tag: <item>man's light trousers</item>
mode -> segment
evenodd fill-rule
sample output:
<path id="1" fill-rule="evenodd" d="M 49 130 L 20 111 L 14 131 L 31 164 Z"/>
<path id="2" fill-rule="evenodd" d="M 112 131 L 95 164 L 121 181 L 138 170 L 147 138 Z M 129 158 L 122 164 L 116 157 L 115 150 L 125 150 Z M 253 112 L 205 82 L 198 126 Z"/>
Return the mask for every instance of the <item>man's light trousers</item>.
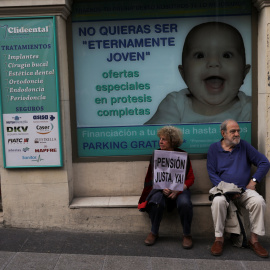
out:
<path id="1" fill-rule="evenodd" d="M 265 235 L 265 231 L 264 220 L 265 210 L 266 206 L 264 198 L 254 190 L 247 189 L 238 199 L 234 200 L 235 205 L 238 207 L 242 207 L 248 210 L 249 212 L 250 227 L 250 231 L 258 235 Z M 213 201 L 211 206 L 212 214 L 214 225 L 215 233 L 215 237 L 222 237 L 224 233 L 226 216 L 227 216 L 227 211 L 229 204 L 224 196 L 216 196 Z"/>

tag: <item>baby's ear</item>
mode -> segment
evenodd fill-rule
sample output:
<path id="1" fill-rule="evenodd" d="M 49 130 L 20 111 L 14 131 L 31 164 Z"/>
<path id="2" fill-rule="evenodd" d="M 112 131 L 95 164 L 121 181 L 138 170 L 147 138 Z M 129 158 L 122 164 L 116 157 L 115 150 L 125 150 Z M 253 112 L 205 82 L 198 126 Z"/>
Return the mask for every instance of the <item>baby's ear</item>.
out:
<path id="1" fill-rule="evenodd" d="M 185 82 L 185 80 L 184 69 L 182 65 L 179 65 L 178 68 L 179 72 Z"/>

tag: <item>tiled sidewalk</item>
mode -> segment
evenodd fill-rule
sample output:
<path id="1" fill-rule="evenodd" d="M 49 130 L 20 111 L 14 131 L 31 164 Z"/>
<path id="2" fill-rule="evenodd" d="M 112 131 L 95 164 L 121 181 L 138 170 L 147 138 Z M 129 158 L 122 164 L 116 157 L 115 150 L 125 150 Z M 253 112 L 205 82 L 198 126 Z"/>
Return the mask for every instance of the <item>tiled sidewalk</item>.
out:
<path id="1" fill-rule="evenodd" d="M 209 238 L 194 238 L 194 247 L 190 250 L 182 249 L 180 236 L 160 236 L 157 242 L 154 246 L 148 247 L 143 244 L 144 239 L 147 235 L 137 234 L 119 234 L 97 233 L 88 233 L 57 231 L 49 231 L 3 228 L 0 229 L 0 270 L 19 270 L 23 269 L 28 270 L 32 269 L 36 270 L 51 269 L 77 270 L 82 269 L 119 270 L 123 269 L 128 270 L 138 269 L 155 270 L 194 269 L 199 270 L 210 269 L 251 270 L 249 269 L 263 270 L 270 269 L 270 259 L 263 259 L 258 257 L 249 249 L 236 248 L 231 246 L 229 240 L 226 241 L 223 255 L 220 257 L 215 257 L 210 254 L 210 250 L 213 239 Z M 270 238 L 262 238 L 261 243 L 270 251 Z"/>

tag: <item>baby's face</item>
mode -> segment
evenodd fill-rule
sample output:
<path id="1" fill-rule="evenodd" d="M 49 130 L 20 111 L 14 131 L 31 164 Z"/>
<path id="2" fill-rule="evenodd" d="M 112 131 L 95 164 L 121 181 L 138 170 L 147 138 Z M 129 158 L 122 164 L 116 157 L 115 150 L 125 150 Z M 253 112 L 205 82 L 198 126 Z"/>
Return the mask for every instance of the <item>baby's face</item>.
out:
<path id="1" fill-rule="evenodd" d="M 219 106 L 226 105 L 235 99 L 246 75 L 249 72 L 250 66 L 244 64 L 244 58 L 240 39 L 231 29 L 223 28 L 218 28 L 211 26 L 206 26 L 192 35 L 188 42 L 188 46 L 183 61 L 183 66 L 179 66 L 179 70 L 190 91 L 196 99 L 205 104 L 217 105 Z"/>

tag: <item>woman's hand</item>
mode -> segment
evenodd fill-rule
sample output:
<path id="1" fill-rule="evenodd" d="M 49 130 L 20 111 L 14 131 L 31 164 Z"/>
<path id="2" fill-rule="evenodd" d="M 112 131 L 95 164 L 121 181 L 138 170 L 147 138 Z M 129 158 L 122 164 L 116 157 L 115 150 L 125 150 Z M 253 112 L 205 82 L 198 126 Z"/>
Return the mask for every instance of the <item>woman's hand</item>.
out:
<path id="1" fill-rule="evenodd" d="M 171 199 L 176 199 L 177 195 L 179 192 L 179 191 L 172 190 L 168 189 L 163 189 L 163 194 L 167 197 Z M 188 187 L 184 184 L 183 190 L 186 190 L 187 188 Z"/>
<path id="2" fill-rule="evenodd" d="M 177 195 L 179 192 L 179 191 L 172 190 L 169 196 L 167 197 L 174 200 L 175 198 L 176 200 Z"/>
<path id="3" fill-rule="evenodd" d="M 167 197 L 171 194 L 171 190 L 169 189 L 163 189 L 163 194 Z"/>

